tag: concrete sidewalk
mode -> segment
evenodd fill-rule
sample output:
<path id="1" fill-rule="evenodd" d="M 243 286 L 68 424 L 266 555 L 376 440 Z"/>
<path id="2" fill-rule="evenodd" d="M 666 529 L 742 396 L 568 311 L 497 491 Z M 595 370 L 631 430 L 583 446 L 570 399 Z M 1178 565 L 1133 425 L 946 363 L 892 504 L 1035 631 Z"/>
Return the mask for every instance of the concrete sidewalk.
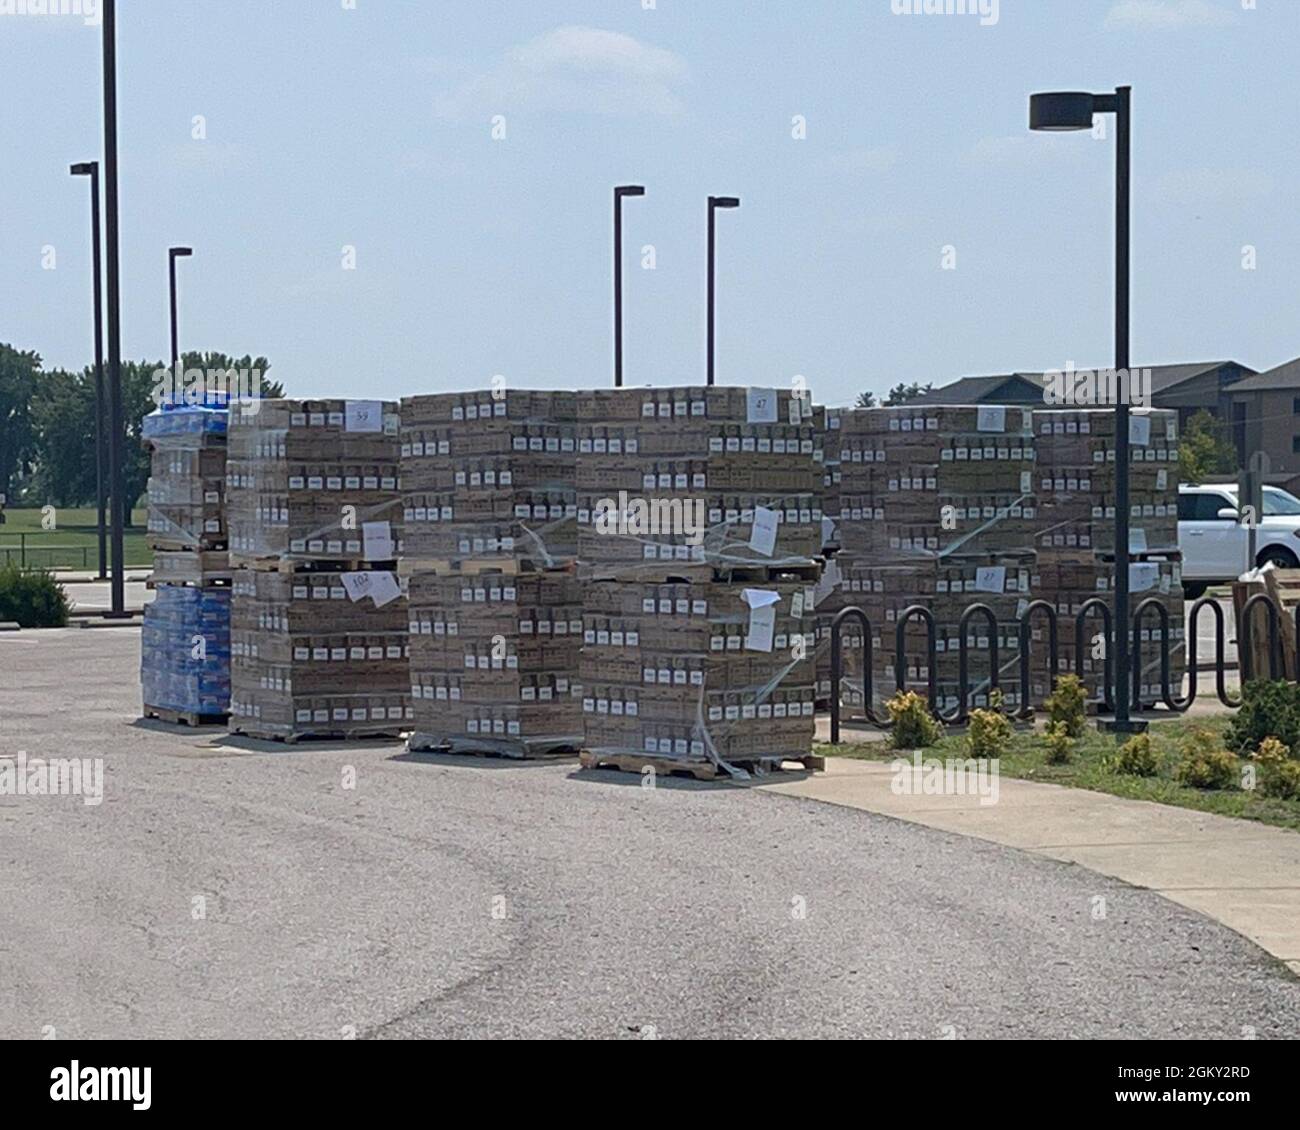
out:
<path id="1" fill-rule="evenodd" d="M 894 774 L 886 763 L 831 757 L 824 773 L 757 786 L 767 791 L 855 808 L 1016 848 L 1068 862 L 1155 892 L 1177 903 L 1203 913 L 1247 937 L 1300 974 L 1300 834 L 1247 821 L 1077 789 L 1000 777 L 998 803 L 981 806 L 978 796 L 896 795 L 890 787 Z"/>

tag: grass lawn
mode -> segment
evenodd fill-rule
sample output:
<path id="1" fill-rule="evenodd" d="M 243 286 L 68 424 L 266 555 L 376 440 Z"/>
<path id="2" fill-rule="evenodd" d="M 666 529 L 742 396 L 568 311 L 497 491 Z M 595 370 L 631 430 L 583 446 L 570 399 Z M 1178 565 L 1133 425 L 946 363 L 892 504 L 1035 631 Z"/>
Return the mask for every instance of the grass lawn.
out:
<path id="1" fill-rule="evenodd" d="M 40 508 L 8 509 L 4 511 L 4 523 L 0 525 L 0 565 L 7 560 L 22 561 L 20 545 L 25 540 L 27 564 L 55 568 L 97 568 L 96 510 L 91 508 L 59 508 L 56 513 L 57 529 L 42 530 Z M 144 531 L 148 513 L 138 508 L 132 515 L 133 525 L 124 532 L 124 556 L 127 567 L 150 566 L 153 553 L 146 547 Z"/>
<path id="2" fill-rule="evenodd" d="M 1161 758 L 1158 776 L 1147 778 L 1126 776 L 1108 770 L 1103 760 L 1115 751 L 1115 736 L 1097 731 L 1092 721 L 1076 744 L 1072 761 L 1064 765 L 1048 765 L 1041 734 L 1017 729 L 1009 752 L 1001 759 L 1000 772 L 1006 776 L 1080 788 L 1252 820 L 1300 831 L 1300 801 L 1266 797 L 1257 791 L 1231 790 L 1201 790 L 1180 785 L 1173 777 L 1179 758 L 1179 739 L 1191 728 L 1204 727 L 1221 734 L 1231 718 L 1227 716 L 1158 722 L 1150 726 L 1151 744 Z M 885 742 L 820 744 L 813 751 L 825 755 L 887 761 L 901 755 Z M 940 758 L 967 756 L 964 733 L 951 733 L 923 754 Z"/>

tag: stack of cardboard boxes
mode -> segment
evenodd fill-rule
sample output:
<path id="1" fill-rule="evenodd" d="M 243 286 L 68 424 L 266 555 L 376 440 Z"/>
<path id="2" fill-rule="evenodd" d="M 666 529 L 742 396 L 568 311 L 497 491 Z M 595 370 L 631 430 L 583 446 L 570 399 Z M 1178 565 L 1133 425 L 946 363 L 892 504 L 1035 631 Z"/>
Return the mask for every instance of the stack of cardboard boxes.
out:
<path id="1" fill-rule="evenodd" d="M 407 613 L 396 572 L 401 537 L 397 405 L 355 400 L 263 400 L 255 414 L 237 413 L 231 420 L 228 452 L 230 551 L 233 568 L 231 729 L 263 738 L 396 736 L 409 727 L 410 709 L 406 658 Z"/>
<path id="2" fill-rule="evenodd" d="M 930 672 L 926 626 L 919 616 L 907 621 L 902 675 L 904 687 L 926 693 L 933 676 L 939 708 L 951 711 L 959 704 L 960 619 L 970 605 L 983 602 L 996 614 L 995 628 L 982 615 L 968 622 L 970 706 L 988 703 L 991 686 L 990 644 L 996 643 L 998 684 L 1008 707 L 1018 705 L 1019 652 L 1016 619 L 1030 601 L 1038 520 L 1034 483 L 1034 441 L 1031 412 L 1015 406 L 919 406 L 844 411 L 839 425 L 840 511 L 839 598 L 864 610 L 872 626 L 873 696 L 876 711 L 897 686 L 896 631 L 906 609 L 919 604 L 934 619 L 936 671 Z M 862 705 L 864 643 L 859 629 L 847 627 L 844 634 L 845 671 L 841 686 L 842 703 Z"/>
<path id="3" fill-rule="evenodd" d="M 1037 539 L 1037 568 L 1033 589 L 1057 610 L 1060 671 L 1080 674 L 1092 698 L 1099 698 L 1106 660 L 1102 617 L 1091 609 L 1084 625 L 1084 645 L 1080 659 L 1077 616 L 1091 598 L 1099 598 L 1113 609 L 1116 449 L 1114 409 L 1036 410 L 1033 421 L 1037 452 L 1036 484 L 1041 517 Z M 1178 479 L 1178 429 L 1175 411 L 1130 409 L 1130 601 L 1132 610 L 1153 597 L 1168 615 L 1171 691 L 1178 695 L 1186 665 L 1184 607 L 1177 525 Z M 1138 685 L 1141 701 L 1150 704 L 1161 700 L 1161 627 L 1157 612 L 1147 611 L 1141 622 L 1142 667 Z M 1032 677 L 1035 702 L 1050 692 L 1046 624 L 1035 617 Z"/>
<path id="4" fill-rule="evenodd" d="M 225 484 L 228 411 L 223 407 L 166 405 L 143 419 L 142 437 L 151 454 L 151 474 L 148 484 L 147 540 L 155 558 L 150 583 L 156 598 L 145 607 L 142 634 L 141 682 L 145 716 L 194 724 L 224 721 L 230 706 L 229 632 L 230 628 L 230 574 L 227 549 Z"/>
<path id="5" fill-rule="evenodd" d="M 582 672 L 585 764 L 636 767 L 649 763 L 709 775 L 729 766 L 767 764 L 808 756 L 812 740 L 815 690 L 814 591 L 820 573 L 823 422 L 805 395 L 737 387 L 598 390 L 578 401 L 578 545 L 584 582 Z"/>
<path id="6" fill-rule="evenodd" d="M 401 567 L 409 592 L 410 676 L 414 724 L 410 747 L 525 756 L 576 748 L 582 740 L 578 659 L 581 637 L 581 588 L 573 567 L 576 553 L 576 395 L 572 392 L 503 390 L 410 397 L 401 401 L 401 454 L 405 543 Z"/>

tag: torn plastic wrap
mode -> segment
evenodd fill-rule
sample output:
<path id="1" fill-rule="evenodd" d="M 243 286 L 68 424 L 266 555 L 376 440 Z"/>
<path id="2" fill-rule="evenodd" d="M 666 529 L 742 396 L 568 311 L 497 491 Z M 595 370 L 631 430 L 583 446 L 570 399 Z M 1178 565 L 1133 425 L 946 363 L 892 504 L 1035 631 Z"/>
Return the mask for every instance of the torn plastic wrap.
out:
<path id="1" fill-rule="evenodd" d="M 145 606 L 141 650 L 141 678 L 143 698 L 145 705 L 177 712 L 210 716 L 228 713 L 230 696 L 230 593 L 229 589 L 163 585 L 156 589 L 154 600 Z"/>

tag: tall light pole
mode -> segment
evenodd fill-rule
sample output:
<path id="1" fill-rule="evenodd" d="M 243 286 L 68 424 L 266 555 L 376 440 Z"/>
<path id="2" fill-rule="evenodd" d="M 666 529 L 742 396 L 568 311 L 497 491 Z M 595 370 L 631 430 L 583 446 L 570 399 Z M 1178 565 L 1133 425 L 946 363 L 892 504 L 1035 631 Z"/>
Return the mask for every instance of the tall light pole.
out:
<path id="1" fill-rule="evenodd" d="M 709 196 L 708 201 L 708 224 L 707 305 L 707 385 L 714 386 L 715 304 L 715 211 L 720 208 L 725 209 L 734 209 L 741 205 L 738 197 L 719 197 Z"/>
<path id="2" fill-rule="evenodd" d="M 621 206 L 623 198 L 645 196 L 645 187 L 634 184 L 614 187 L 613 225 L 614 229 L 614 274 L 613 278 L 614 300 L 614 387 L 621 387 L 623 383 L 622 376 L 622 217 Z"/>
<path id="3" fill-rule="evenodd" d="M 169 280 L 171 360 L 173 389 L 180 388 L 178 331 L 176 272 L 176 259 L 182 257 L 189 257 L 193 255 L 192 247 L 169 247 L 168 258 Z"/>
<path id="4" fill-rule="evenodd" d="M 95 161 L 72 164 L 69 172 L 75 176 L 86 176 L 90 177 L 92 246 L 94 359 L 95 363 L 95 426 L 98 574 L 100 580 L 107 578 L 106 475 L 105 428 L 106 424 L 106 402 L 103 363 L 103 350 L 99 184 L 99 164 Z"/>
<path id="5" fill-rule="evenodd" d="M 117 148 L 115 19 L 115 0 L 102 0 L 102 37 L 104 136 L 105 218 L 109 428 L 108 452 L 112 558 L 111 611 L 105 615 L 116 618 L 125 617 L 124 596 L 125 573 L 124 556 L 124 524 L 129 504 L 124 498 L 125 485 L 122 465 L 124 446 L 121 376 Z"/>
<path id="6" fill-rule="evenodd" d="M 1129 363 L 1130 259 L 1130 86 L 1120 86 L 1112 93 L 1058 92 L 1033 94 L 1030 99 L 1030 129 L 1042 131 L 1075 131 L 1092 129 L 1094 114 L 1115 113 L 1117 144 L 1115 254 L 1115 368 L 1128 376 Z M 1116 685 L 1114 690 L 1115 716 L 1109 728 L 1119 734 L 1143 731 L 1147 723 L 1131 718 L 1129 530 L 1130 524 L 1129 482 L 1130 448 L 1128 395 L 1132 377 L 1122 384 L 1117 380 L 1117 402 L 1115 406 L 1116 451 L 1115 528 L 1115 597 L 1114 620 Z"/>

